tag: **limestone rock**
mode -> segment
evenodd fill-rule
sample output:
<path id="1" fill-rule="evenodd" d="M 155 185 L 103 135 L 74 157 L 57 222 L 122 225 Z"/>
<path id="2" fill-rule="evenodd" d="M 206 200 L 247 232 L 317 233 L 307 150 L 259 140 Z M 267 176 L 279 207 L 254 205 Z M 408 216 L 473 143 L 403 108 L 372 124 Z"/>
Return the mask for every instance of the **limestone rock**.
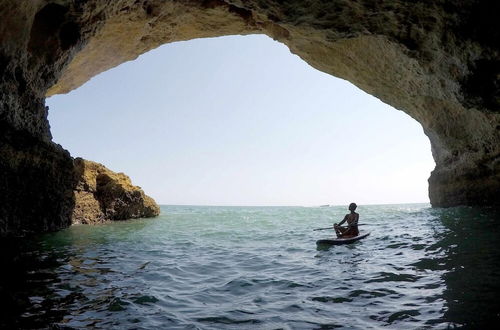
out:
<path id="1" fill-rule="evenodd" d="M 24 235 L 30 233 L 52 231 L 67 227 L 71 224 L 71 215 L 74 205 L 73 193 L 74 181 L 73 162 L 68 152 L 58 145 L 41 140 L 24 131 L 16 130 L 0 121 L 0 236 L 11 235 Z"/>
<path id="2" fill-rule="evenodd" d="M 285 44 L 295 53 L 316 69 L 347 80 L 417 120 L 430 140 L 436 167 L 429 180 L 429 196 L 433 206 L 476 205 L 500 206 L 500 21 L 497 16 L 500 11 L 500 1 L 472 0 L 409 1 L 405 0 L 334 0 L 330 1 L 220 0 L 36 0 L 31 1 L 3 0 L 0 5 L 0 150 L 0 232 L 18 232 L 24 230 L 54 230 L 69 225 L 74 200 L 71 158 L 65 150 L 52 143 L 44 100 L 47 95 L 67 92 L 78 87 L 97 74 L 138 56 L 165 43 L 196 38 L 238 34 L 265 34 Z"/>
<path id="3" fill-rule="evenodd" d="M 160 211 L 159 207 L 152 198 L 146 195 L 140 187 L 132 185 L 130 178 L 124 174 L 112 172 L 101 164 L 79 158 L 74 159 L 76 185 L 74 193 L 75 201 L 75 206 L 73 210 L 72 219 L 73 223 L 93 224 L 109 220 L 124 220 L 133 218 L 152 217 L 159 215 Z"/>

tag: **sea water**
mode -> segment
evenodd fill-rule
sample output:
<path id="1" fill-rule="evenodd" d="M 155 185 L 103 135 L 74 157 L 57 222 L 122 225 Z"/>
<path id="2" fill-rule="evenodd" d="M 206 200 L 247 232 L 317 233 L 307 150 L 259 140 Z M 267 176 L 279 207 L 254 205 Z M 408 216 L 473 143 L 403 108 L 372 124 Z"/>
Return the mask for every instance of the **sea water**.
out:
<path id="1" fill-rule="evenodd" d="M 333 237 L 332 230 L 312 231 L 340 221 L 347 212 L 346 207 L 236 207 L 162 206 L 160 217 L 90 226 L 80 225 L 32 239 L 12 256 L 9 275 L 3 279 L 2 300 L 8 304 L 0 324 L 6 327 L 72 329 L 88 328 L 99 329 L 429 329 L 464 327 L 480 329 L 500 322 L 500 218 L 497 211 L 472 208 L 433 209 L 427 204 L 359 206 L 361 232 L 370 231 L 370 236 L 353 244 L 329 247 L 316 247 L 316 240 Z"/>

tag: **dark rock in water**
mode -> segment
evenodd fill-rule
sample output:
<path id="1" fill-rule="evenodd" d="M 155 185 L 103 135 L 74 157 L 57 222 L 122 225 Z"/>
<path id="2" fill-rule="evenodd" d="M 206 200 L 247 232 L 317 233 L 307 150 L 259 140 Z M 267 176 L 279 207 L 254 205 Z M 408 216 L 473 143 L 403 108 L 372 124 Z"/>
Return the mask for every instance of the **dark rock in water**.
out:
<path id="1" fill-rule="evenodd" d="M 474 205 L 500 206 L 500 81 L 499 21 L 496 17 L 500 2 L 479 0 L 427 2 L 394 0 L 388 1 L 205 1 L 119 0 L 105 3 L 96 0 L 38 1 L 3 0 L 0 4 L 0 190 L 0 233 L 21 233 L 25 230 L 44 231 L 62 228 L 70 225 L 74 202 L 71 158 L 65 150 L 52 143 L 44 98 L 48 95 L 69 92 L 99 73 L 130 60 L 149 50 L 168 42 L 233 34 L 265 34 L 287 45 L 291 51 L 317 69 L 349 81 L 368 93 L 405 112 L 419 122 L 430 140 L 436 167 L 429 180 L 429 195 L 433 206 Z"/>
<path id="2" fill-rule="evenodd" d="M 31 232 L 40 232 L 53 231 L 68 227 L 71 223 L 71 216 L 75 203 L 73 195 L 73 189 L 75 185 L 73 171 L 73 161 L 68 152 L 56 144 L 39 139 L 22 130 L 16 130 L 0 120 L 0 236 L 11 235 L 24 235 Z"/>
<path id="3" fill-rule="evenodd" d="M 130 178 L 122 173 L 115 173 L 100 164 L 80 158 L 74 160 L 75 168 L 75 172 L 77 184 L 74 192 L 75 202 L 72 218 L 73 223 L 93 224 L 107 220 L 124 220 L 133 218 L 148 217 L 153 217 L 159 215 L 160 211 L 159 207 L 152 198 L 146 195 L 140 187 L 132 185 Z"/>

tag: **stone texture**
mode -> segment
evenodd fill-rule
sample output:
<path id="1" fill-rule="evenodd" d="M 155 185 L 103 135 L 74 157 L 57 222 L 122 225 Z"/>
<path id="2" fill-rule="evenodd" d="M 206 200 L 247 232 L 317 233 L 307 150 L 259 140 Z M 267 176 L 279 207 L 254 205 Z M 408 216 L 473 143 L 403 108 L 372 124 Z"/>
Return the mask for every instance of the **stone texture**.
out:
<path id="1" fill-rule="evenodd" d="M 11 235 L 23 235 L 27 233 L 36 232 L 52 231 L 67 227 L 71 224 L 71 214 L 74 206 L 73 191 L 74 184 L 73 163 L 69 153 L 59 146 L 39 139 L 24 131 L 13 130 L 10 126 L 0 122 L 0 236 Z"/>
<path id="2" fill-rule="evenodd" d="M 499 159 L 500 155 L 500 21 L 496 16 L 500 9 L 500 2 L 483 0 L 428 0 L 418 1 L 396 0 L 379 1 L 375 0 L 290 1 L 272 0 L 114 0 L 5 0 L 0 2 L 0 120 L 2 124 L 0 156 L 1 169 L 0 180 L 7 183 L 0 198 L 2 232 L 35 224 L 42 230 L 64 227 L 68 222 L 73 195 L 68 193 L 72 178 L 68 176 L 70 157 L 62 148 L 52 144 L 44 101 L 45 96 L 67 92 L 79 86 L 95 75 L 165 43 L 196 38 L 236 34 L 264 33 L 287 45 L 291 51 L 319 70 L 350 81 L 365 91 L 411 116 L 421 123 L 424 132 L 430 139 L 436 167 L 429 180 L 429 194 L 433 206 L 474 205 L 500 205 Z M 32 143 L 20 146 L 17 138 L 22 142 L 32 138 Z M 26 201 L 34 201 L 37 206 L 32 211 Z M 46 155 L 43 161 L 35 155 Z"/>
<path id="3" fill-rule="evenodd" d="M 159 215 L 160 209 L 153 199 L 145 194 L 141 188 L 133 185 L 129 177 L 122 173 L 116 173 L 111 171 L 99 163 L 85 160 L 81 158 L 74 159 L 75 169 L 75 178 L 77 182 L 74 193 L 75 206 L 73 210 L 72 219 L 72 223 L 85 224 L 93 224 L 103 222 L 109 220 L 122 220 L 145 217 L 153 217 Z"/>

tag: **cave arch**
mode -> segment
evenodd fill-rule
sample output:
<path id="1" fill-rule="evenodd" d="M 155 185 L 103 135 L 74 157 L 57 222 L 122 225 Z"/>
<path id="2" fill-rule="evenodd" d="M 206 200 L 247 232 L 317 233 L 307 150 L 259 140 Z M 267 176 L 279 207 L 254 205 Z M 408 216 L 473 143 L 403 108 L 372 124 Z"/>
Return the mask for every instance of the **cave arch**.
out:
<path id="1" fill-rule="evenodd" d="M 262 34 L 199 39 L 164 45 L 95 77 L 84 85 L 68 94 L 48 98 L 50 124 L 55 141 L 71 151 L 72 155 L 99 161 L 111 168 L 132 175 L 134 181 L 161 204 L 228 205 L 312 205 L 347 203 L 352 199 L 362 204 L 383 203 L 428 202 L 428 177 L 435 165 L 431 155 L 429 142 L 418 123 L 400 111 L 396 111 L 345 81 L 317 71 L 289 52 L 287 47 Z M 129 145 L 133 153 L 124 150 Z"/>
<path id="2" fill-rule="evenodd" d="M 162 44 L 174 41 L 234 34 L 265 34 L 287 45 L 291 51 L 319 70 L 347 80 L 390 105 L 405 112 L 422 124 L 425 133 L 430 139 L 436 167 L 429 180 L 429 194 L 433 206 L 475 205 L 500 205 L 500 98 L 499 94 L 500 60 L 498 42 L 499 21 L 486 13 L 498 11 L 500 5 L 480 1 L 458 2 L 357 1 L 264 1 L 184 0 L 172 1 L 150 0 L 122 0 L 105 3 L 98 0 L 79 0 L 22 2 L 9 0 L 0 3 L 0 35 L 2 42 L 0 57 L 0 123 L 2 127 L 2 201 L 1 219 L 3 228 L 20 221 L 39 221 L 46 228 L 61 227 L 46 224 L 57 218 L 64 227 L 71 202 L 67 200 L 67 191 L 72 186 L 70 156 L 59 147 L 52 144 L 44 101 L 45 96 L 71 91 L 95 75 L 143 53 Z M 12 178 L 24 176 L 28 179 L 42 177 L 48 182 L 37 189 L 49 199 L 46 203 L 36 202 L 37 207 L 28 213 L 21 208 L 12 206 L 20 200 L 31 201 L 28 184 L 21 184 Z M 58 22 L 44 29 L 40 25 L 47 16 L 56 16 Z M 46 148 L 46 159 L 35 156 L 40 148 Z M 45 207 L 51 201 L 60 207 Z M 37 28 L 38 33 L 31 32 L 35 23 Z"/>

